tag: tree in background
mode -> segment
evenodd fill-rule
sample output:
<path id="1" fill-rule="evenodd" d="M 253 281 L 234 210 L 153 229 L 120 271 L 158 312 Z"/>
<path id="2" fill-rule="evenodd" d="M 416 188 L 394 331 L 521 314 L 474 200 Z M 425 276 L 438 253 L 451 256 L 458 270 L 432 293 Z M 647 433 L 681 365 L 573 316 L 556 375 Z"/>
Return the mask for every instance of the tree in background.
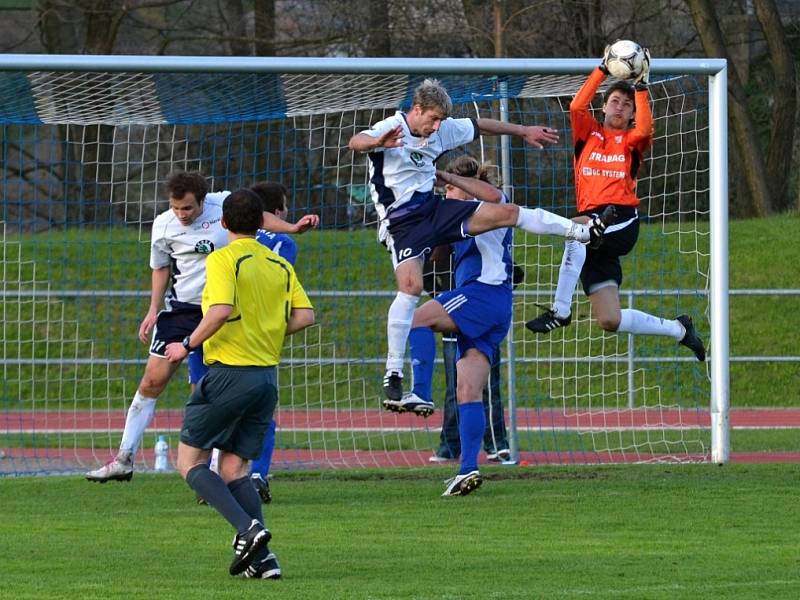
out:
<path id="1" fill-rule="evenodd" d="M 732 213 L 738 217 L 786 210 L 796 203 L 800 208 L 800 186 L 790 175 L 800 170 L 800 149 L 795 150 L 796 69 L 792 46 L 798 46 L 798 36 L 787 36 L 787 27 L 797 30 L 800 14 L 796 3 L 777 0 L 414 0 L 369 0 L 362 4 L 348 0 L 304 1 L 268 0 L 129 0 L 123 3 L 100 0 L 31 0 L 29 9 L 3 10 L 0 22 L 0 51 L 90 54 L 148 54 L 294 56 L 598 57 L 606 43 L 620 37 L 640 40 L 657 57 L 719 56 L 727 58 L 735 66 L 728 71 L 732 157 L 740 166 L 731 170 Z M 97 132 L 99 148 L 106 146 L 102 128 Z"/>

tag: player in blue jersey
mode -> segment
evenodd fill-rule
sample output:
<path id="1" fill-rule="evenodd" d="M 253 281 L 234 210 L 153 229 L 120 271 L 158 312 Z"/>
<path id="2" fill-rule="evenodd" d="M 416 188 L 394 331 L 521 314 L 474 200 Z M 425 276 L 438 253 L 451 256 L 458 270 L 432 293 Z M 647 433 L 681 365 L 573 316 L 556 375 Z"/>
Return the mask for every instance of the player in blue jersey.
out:
<path id="1" fill-rule="evenodd" d="M 415 91 L 410 111 L 396 114 L 353 136 L 348 143 L 351 150 L 368 153 L 373 199 L 388 230 L 398 292 L 389 309 L 387 323 L 388 350 L 384 380 L 385 409 L 401 412 L 407 409 L 401 406 L 404 354 L 412 318 L 423 288 L 422 267 L 424 256 L 435 246 L 460 241 L 494 229 L 517 226 L 531 233 L 556 235 L 586 243 L 599 243 L 604 227 L 603 217 L 594 217 L 588 224 L 579 224 L 539 208 L 529 209 L 509 203 L 464 202 L 436 197 L 433 190 L 436 173 L 435 161 L 445 152 L 473 141 L 482 134 L 519 136 L 538 149 L 558 141 L 558 131 L 547 127 L 518 125 L 490 119 L 451 118 L 452 102 L 444 87 L 436 80 L 426 79 Z"/>
<path id="2" fill-rule="evenodd" d="M 275 441 L 276 422 L 273 417 L 270 422 L 260 456 L 251 463 L 251 481 L 263 503 L 269 503 L 272 499 L 268 478 Z M 288 214 L 288 189 L 281 183 L 264 181 L 254 184 L 250 189 L 260 198 L 263 210 L 266 214 L 273 215 L 284 222 Z M 297 255 L 297 246 L 291 236 L 283 233 L 259 229 L 256 234 L 256 240 L 286 260 L 294 266 Z M 197 382 L 209 369 L 203 362 L 202 348 L 198 348 L 189 355 L 190 381 Z M 218 451 L 214 450 L 212 457 L 212 464 L 216 462 Z"/>
<path id="3" fill-rule="evenodd" d="M 511 256 L 512 233 L 510 228 L 501 228 L 454 243 L 455 288 L 439 295 L 416 310 L 413 317 L 411 346 L 414 369 L 414 397 L 417 402 L 431 404 L 431 382 L 435 352 L 434 332 L 456 333 L 458 352 L 456 365 L 461 461 L 459 473 L 448 481 L 443 496 L 465 495 L 478 488 L 482 482 L 477 463 L 486 425 L 483 401 L 483 393 L 488 381 L 492 361 L 511 324 L 513 267 Z M 437 176 L 445 185 L 448 198 L 465 203 L 480 201 L 495 204 L 508 203 L 505 194 L 489 182 L 488 174 L 473 157 L 464 155 L 451 162 L 446 171 L 437 171 Z"/>

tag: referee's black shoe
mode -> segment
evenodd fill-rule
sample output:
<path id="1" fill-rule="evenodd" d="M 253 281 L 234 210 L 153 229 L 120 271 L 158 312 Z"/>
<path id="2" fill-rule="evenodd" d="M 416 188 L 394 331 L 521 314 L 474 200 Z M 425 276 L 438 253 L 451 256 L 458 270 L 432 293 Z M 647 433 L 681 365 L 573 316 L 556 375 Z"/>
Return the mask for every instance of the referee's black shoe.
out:
<path id="1" fill-rule="evenodd" d="M 229 568 L 230 575 L 237 575 L 245 570 L 253 561 L 259 550 L 267 545 L 271 538 L 271 533 L 260 523 L 254 519 L 251 523 L 250 527 L 244 532 L 235 536 L 233 542 L 234 558 Z"/>
<path id="2" fill-rule="evenodd" d="M 679 343 L 689 348 L 695 355 L 698 361 L 702 362 L 705 361 L 706 355 L 706 351 L 702 341 L 695 331 L 691 317 L 685 314 L 677 317 L 676 320 L 681 323 L 685 330 L 685 334 Z"/>
<path id="3" fill-rule="evenodd" d="M 251 475 L 251 483 L 261 499 L 262 503 L 266 504 L 270 503 L 272 499 L 269 482 L 262 477 L 258 472 Z"/>

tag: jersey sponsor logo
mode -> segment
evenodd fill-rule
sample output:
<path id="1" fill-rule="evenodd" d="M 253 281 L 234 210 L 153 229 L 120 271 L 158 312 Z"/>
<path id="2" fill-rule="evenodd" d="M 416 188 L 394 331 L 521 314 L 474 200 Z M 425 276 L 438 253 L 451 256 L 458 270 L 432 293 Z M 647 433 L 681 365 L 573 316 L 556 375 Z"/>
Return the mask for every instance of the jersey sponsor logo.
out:
<path id="1" fill-rule="evenodd" d="M 214 244 L 209 240 L 199 240 L 195 245 L 195 252 L 201 254 L 209 254 L 214 251 Z"/>
<path id="2" fill-rule="evenodd" d="M 588 160 L 593 161 L 609 163 L 612 162 L 625 162 L 625 158 L 624 154 L 604 154 L 600 152 L 595 151 L 589 155 Z"/>
<path id="3" fill-rule="evenodd" d="M 581 172 L 583 176 L 592 177 L 604 177 L 614 179 L 624 179 L 626 174 L 624 171 L 618 171 L 606 169 L 598 169 L 590 167 L 582 167 Z"/>
<path id="4" fill-rule="evenodd" d="M 419 152 L 415 151 L 410 154 L 410 159 L 414 164 L 415 166 L 420 167 L 424 166 L 424 155 Z"/>
<path id="5" fill-rule="evenodd" d="M 195 227 L 195 229 L 199 229 L 200 228 L 208 230 L 213 224 L 220 222 L 220 219 L 215 219 L 213 220 L 208 221 L 204 221 L 198 226 L 200 227 Z"/>

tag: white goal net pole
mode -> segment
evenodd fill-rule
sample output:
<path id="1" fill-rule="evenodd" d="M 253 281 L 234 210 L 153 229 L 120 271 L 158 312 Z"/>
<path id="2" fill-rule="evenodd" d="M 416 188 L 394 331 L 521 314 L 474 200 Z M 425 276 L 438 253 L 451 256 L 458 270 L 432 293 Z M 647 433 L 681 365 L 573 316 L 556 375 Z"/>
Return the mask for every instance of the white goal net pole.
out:
<path id="1" fill-rule="evenodd" d="M 723 64 L 709 79 L 710 126 L 709 131 L 710 205 L 710 232 L 711 254 L 710 275 L 711 379 L 711 458 L 714 463 L 723 464 L 728 463 L 730 454 L 729 425 L 729 342 L 728 269 L 728 197 L 727 74 L 726 61 L 717 61 Z"/>

